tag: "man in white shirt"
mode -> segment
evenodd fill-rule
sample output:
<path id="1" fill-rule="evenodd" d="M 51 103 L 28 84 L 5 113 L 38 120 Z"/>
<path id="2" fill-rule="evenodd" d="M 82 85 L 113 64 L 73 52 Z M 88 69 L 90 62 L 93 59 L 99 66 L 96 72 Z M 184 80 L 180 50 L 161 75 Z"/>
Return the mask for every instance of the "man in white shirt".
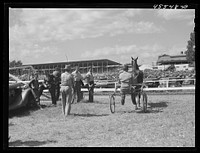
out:
<path id="1" fill-rule="evenodd" d="M 65 71 L 65 72 L 61 74 L 61 85 L 60 83 L 61 89 L 62 101 L 63 113 L 65 117 L 70 114 L 71 106 L 73 92 L 74 86 L 74 79 L 72 74 L 70 73 L 71 69 L 70 65 L 66 65 L 64 69 Z"/>

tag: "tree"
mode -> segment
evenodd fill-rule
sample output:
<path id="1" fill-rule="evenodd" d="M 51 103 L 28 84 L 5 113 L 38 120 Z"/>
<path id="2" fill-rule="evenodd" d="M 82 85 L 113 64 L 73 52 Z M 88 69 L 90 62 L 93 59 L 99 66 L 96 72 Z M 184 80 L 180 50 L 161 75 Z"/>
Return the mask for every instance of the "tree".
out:
<path id="1" fill-rule="evenodd" d="M 188 41 L 187 50 L 185 53 L 186 55 L 186 59 L 191 63 L 193 63 L 195 60 L 195 32 L 192 32 L 190 35 L 190 40 Z"/>
<path id="2" fill-rule="evenodd" d="M 10 62 L 9 60 L 9 67 L 17 67 L 22 66 L 22 64 L 21 60 L 17 61 L 14 60 Z"/>

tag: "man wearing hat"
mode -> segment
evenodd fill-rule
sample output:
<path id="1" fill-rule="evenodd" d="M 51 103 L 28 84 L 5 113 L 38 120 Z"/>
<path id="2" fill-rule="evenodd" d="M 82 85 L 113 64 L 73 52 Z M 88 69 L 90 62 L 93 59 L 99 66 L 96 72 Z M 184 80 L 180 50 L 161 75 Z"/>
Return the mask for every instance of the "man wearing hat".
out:
<path id="1" fill-rule="evenodd" d="M 126 94 L 131 93 L 132 93 L 131 85 L 133 84 L 133 77 L 132 73 L 129 73 L 128 70 L 128 66 L 126 63 L 123 67 L 123 71 L 124 72 L 120 73 L 119 78 L 119 83 L 121 84 L 120 89 L 121 99 L 121 103 L 123 106 L 125 102 L 125 98 Z M 137 107 L 134 94 L 131 94 L 132 103 L 134 104 L 136 110 L 136 108 Z"/>
<path id="2" fill-rule="evenodd" d="M 33 79 L 29 82 L 29 86 L 31 89 L 31 91 L 35 99 L 36 105 L 41 109 L 40 103 L 39 90 L 38 74 L 37 72 L 34 72 L 33 77 Z"/>
<path id="3" fill-rule="evenodd" d="M 56 91 L 54 90 L 56 90 L 56 86 L 55 77 L 54 78 L 53 74 L 50 74 L 47 76 L 48 88 L 51 95 L 52 103 L 50 106 L 56 107 L 56 94 L 55 96 Z"/>
<path id="4" fill-rule="evenodd" d="M 93 97 L 94 87 L 95 83 L 94 85 L 94 79 L 92 71 L 92 67 L 90 67 L 88 73 L 86 75 L 86 80 L 89 93 L 89 102 L 93 102 Z"/>
<path id="5" fill-rule="evenodd" d="M 60 69 L 57 67 L 56 66 L 54 73 L 53 71 L 53 75 L 55 79 L 55 96 L 57 102 L 59 100 L 60 92 L 60 78 L 61 74 L 60 73 Z"/>
<path id="6" fill-rule="evenodd" d="M 72 72 L 72 74 L 74 78 L 74 87 L 75 91 L 74 89 L 74 94 L 78 95 L 77 96 L 77 101 L 78 103 L 81 99 L 81 82 L 83 78 L 79 71 L 79 67 L 77 66 L 76 65 L 75 71 Z"/>
<path id="7" fill-rule="evenodd" d="M 70 65 L 66 65 L 64 69 L 65 72 L 61 74 L 61 82 L 60 86 L 61 86 L 62 103 L 63 113 L 65 117 L 70 114 L 71 106 L 72 99 L 74 87 L 74 80 L 73 75 L 69 72 L 71 72 L 71 68 Z"/>

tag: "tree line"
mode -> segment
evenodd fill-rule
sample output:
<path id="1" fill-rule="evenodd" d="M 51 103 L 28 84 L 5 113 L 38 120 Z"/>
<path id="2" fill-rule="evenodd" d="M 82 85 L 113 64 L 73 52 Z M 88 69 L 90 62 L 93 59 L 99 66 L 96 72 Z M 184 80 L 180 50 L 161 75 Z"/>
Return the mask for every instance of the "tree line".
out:
<path id="1" fill-rule="evenodd" d="M 20 60 L 17 61 L 15 60 L 11 61 L 9 61 L 9 68 L 22 66 L 22 61 Z"/>

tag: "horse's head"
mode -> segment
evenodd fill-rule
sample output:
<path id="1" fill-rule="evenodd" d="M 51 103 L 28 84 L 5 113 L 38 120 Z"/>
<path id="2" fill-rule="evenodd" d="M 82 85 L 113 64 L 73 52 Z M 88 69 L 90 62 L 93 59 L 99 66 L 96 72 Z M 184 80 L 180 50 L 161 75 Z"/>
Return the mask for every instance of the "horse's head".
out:
<path id="1" fill-rule="evenodd" d="M 130 58 L 132 59 L 131 62 L 133 69 L 139 70 L 139 67 L 137 63 L 138 57 L 134 59 L 133 57 Z"/>

